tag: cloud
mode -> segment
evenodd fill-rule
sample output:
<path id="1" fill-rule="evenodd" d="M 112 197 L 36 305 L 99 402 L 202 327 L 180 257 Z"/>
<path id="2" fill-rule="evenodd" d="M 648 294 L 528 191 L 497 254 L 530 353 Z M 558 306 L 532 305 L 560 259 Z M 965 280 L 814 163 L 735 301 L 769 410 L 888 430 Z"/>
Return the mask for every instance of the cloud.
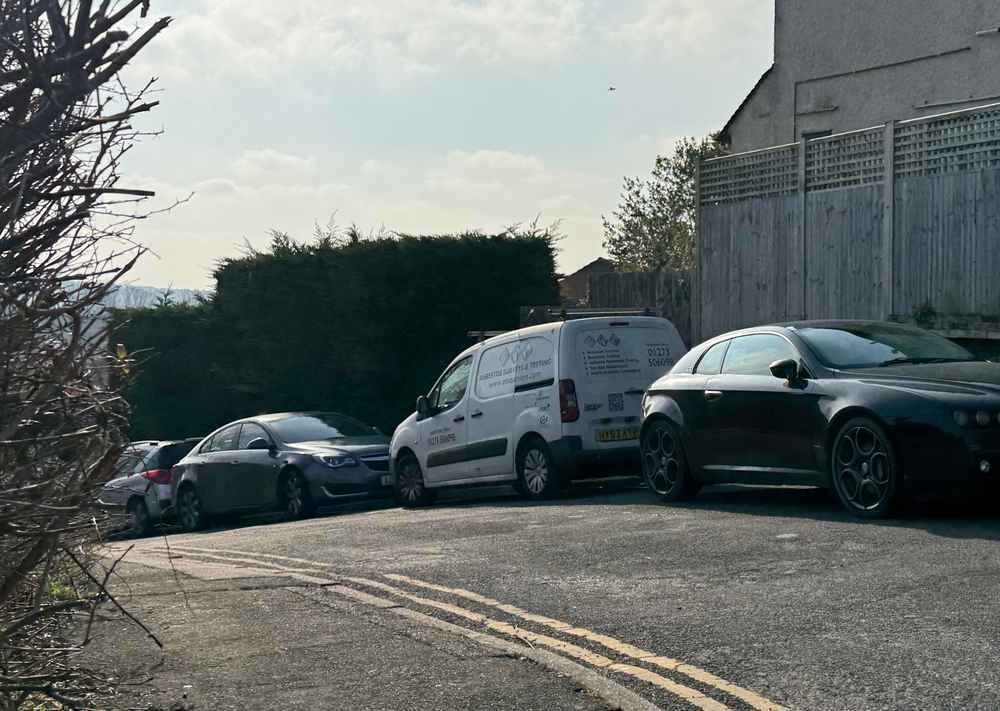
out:
<path id="1" fill-rule="evenodd" d="M 317 174 L 316 158 L 295 156 L 271 149 L 245 150 L 232 166 L 235 177 L 243 184 L 295 184 L 310 180 Z"/>
<path id="2" fill-rule="evenodd" d="M 622 4 L 623 11 L 605 25 L 603 33 L 609 44 L 641 57 L 657 57 L 682 58 L 718 56 L 736 58 L 749 43 L 759 42 L 759 26 L 773 15 L 773 3 L 756 0 L 724 0 L 720 2 L 707 2 L 703 0 L 640 0 Z"/>
<path id="3" fill-rule="evenodd" d="M 194 191 L 192 200 L 165 214 L 156 215 L 140 223 L 136 237 L 156 252 L 140 263 L 133 277 L 146 283 L 163 283 L 166 274 L 176 286 L 206 288 L 210 266 L 220 259 L 237 254 L 245 239 L 259 248 L 267 245 L 267 229 L 283 229 L 302 241 L 310 238 L 315 222 L 325 224 L 334 211 L 339 225 L 356 223 L 366 229 L 383 227 L 408 233 L 447 233 L 473 229 L 496 232 L 518 221 L 530 221 L 539 216 L 544 223 L 561 220 L 568 237 L 563 246 L 590 257 L 600 252 L 600 212 L 616 192 L 616 180 L 549 165 L 537 155 L 502 149 L 452 150 L 437 156 L 395 160 L 390 164 L 372 160 L 358 164 L 352 184 L 323 182 L 316 177 L 315 162 L 269 149 L 246 151 L 231 163 L 231 173 L 184 186 L 132 175 L 127 182 L 157 191 L 157 198 L 147 206 L 157 210 Z"/>
<path id="4" fill-rule="evenodd" d="M 220 74 L 259 78 L 284 74 L 304 64 L 332 70 L 375 66 L 393 74 L 426 74 L 470 62 L 493 65 L 512 62 L 532 64 L 550 62 L 567 56 L 583 45 L 591 16 L 589 0 L 336 0 L 284 0 L 190 0 L 177 8 L 175 24 L 142 55 L 137 64 L 169 78 L 193 80 Z"/>

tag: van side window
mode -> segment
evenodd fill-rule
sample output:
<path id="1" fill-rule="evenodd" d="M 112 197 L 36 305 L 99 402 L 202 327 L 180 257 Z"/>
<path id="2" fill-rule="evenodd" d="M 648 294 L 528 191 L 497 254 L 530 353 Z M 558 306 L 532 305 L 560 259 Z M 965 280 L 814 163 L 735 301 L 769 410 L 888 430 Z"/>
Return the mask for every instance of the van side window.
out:
<path id="1" fill-rule="evenodd" d="M 459 403 L 464 397 L 471 372 L 472 360 L 471 356 L 457 363 L 446 372 L 432 394 L 430 401 L 431 406 L 439 410 L 445 410 Z"/>
<path id="2" fill-rule="evenodd" d="M 483 351 L 479 361 L 475 390 L 476 396 L 481 401 L 514 394 L 515 364 L 519 345 L 518 340 L 504 344 L 494 346 Z"/>
<path id="3" fill-rule="evenodd" d="M 702 357 L 695 369 L 695 373 L 701 375 L 717 375 L 721 373 L 723 362 L 731 341 L 725 341 L 711 347 Z"/>

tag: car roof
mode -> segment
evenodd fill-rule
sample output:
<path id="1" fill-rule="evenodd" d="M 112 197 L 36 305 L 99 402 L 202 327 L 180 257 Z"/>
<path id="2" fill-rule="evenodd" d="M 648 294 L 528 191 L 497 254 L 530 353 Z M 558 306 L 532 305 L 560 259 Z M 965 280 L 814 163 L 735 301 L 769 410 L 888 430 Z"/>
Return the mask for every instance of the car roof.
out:
<path id="1" fill-rule="evenodd" d="M 671 323 L 666 319 L 655 316 L 633 315 L 619 315 L 569 319 L 562 321 L 555 321 L 516 329 L 490 338 L 464 351 L 459 357 L 472 353 L 479 348 L 488 346 L 515 337 L 558 331 L 564 328 L 575 329 L 602 324 L 646 323 L 663 322 Z"/>
<path id="2" fill-rule="evenodd" d="M 337 415 L 347 417 L 352 416 L 336 411 L 291 411 L 293 412 L 269 413 L 243 418 L 228 424 L 234 424 L 253 421 L 257 422 L 266 423 L 276 422 L 294 417 L 306 417 L 320 415 Z"/>
<path id="3" fill-rule="evenodd" d="M 181 439 L 155 440 L 140 440 L 129 442 L 124 449 L 153 448 L 167 446 L 175 444 L 188 443 L 196 443 L 202 440 L 203 436 L 189 437 Z"/>
<path id="4" fill-rule="evenodd" d="M 876 320 L 852 319 L 827 319 L 825 320 L 805 320 L 774 324 L 774 326 L 792 330 L 808 328 L 840 328 L 866 326 L 885 326 L 904 329 L 919 330 L 919 328 L 910 324 Z"/>

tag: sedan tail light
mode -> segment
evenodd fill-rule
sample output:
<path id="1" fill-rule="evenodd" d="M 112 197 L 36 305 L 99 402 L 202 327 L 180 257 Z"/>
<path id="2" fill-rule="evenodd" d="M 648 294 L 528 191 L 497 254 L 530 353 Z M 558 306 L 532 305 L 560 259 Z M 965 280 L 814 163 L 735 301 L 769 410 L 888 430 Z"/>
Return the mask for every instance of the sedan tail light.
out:
<path id="1" fill-rule="evenodd" d="M 168 485 L 172 482 L 171 471 L 166 469 L 157 469 L 144 472 L 143 476 L 153 483 L 160 485 Z"/>
<path id="2" fill-rule="evenodd" d="M 580 414 L 574 380 L 560 380 L 559 387 L 561 415 L 561 421 L 565 423 L 576 422 L 579 418 Z"/>

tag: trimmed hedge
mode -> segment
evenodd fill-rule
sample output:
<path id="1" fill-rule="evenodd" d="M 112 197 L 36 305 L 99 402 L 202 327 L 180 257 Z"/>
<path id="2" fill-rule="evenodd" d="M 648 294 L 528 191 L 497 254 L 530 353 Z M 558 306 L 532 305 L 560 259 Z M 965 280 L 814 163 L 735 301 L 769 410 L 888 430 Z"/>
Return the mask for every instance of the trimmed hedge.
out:
<path id="1" fill-rule="evenodd" d="M 217 286 L 214 299 L 200 306 L 171 306 L 115 312 L 116 336 L 140 362 L 127 394 L 133 407 L 133 437 L 162 438 L 202 434 L 230 420 L 263 412 L 332 409 L 352 414 L 389 432 L 412 410 L 416 395 L 426 391 L 452 357 L 469 345 L 467 331 L 516 329 L 521 304 L 558 304 L 559 298 L 552 236 L 533 232 L 527 235 L 414 237 L 360 241 L 338 246 L 327 241 L 301 246 L 277 237 L 271 251 L 227 260 L 215 272 Z"/>

